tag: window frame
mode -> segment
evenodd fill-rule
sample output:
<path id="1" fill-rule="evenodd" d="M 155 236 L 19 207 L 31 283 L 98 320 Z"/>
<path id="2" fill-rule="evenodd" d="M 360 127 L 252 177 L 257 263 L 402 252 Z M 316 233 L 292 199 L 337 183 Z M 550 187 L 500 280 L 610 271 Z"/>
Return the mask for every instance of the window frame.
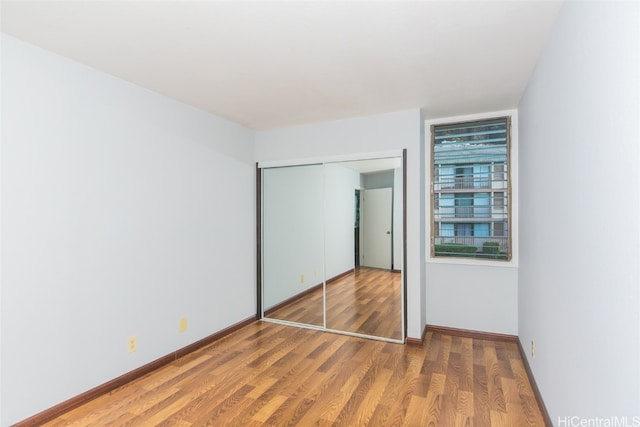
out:
<path id="1" fill-rule="evenodd" d="M 430 134 L 424 141 L 430 145 L 425 151 L 429 174 L 425 179 L 429 194 L 429 213 L 428 217 L 430 234 L 428 241 L 430 242 L 429 261 L 434 262 L 476 264 L 494 264 L 516 266 L 514 250 L 514 233 L 517 220 L 514 216 L 513 207 L 517 202 L 513 191 L 515 170 L 517 166 L 514 162 L 514 126 L 517 132 L 517 112 L 508 111 L 494 114 L 487 114 L 429 121 L 425 124 Z M 506 214 L 506 236 L 507 240 L 506 258 L 500 259 L 494 259 L 475 256 L 469 257 L 450 255 L 435 255 L 435 242 L 440 233 L 437 229 L 435 215 L 436 195 L 446 193 L 435 193 L 436 164 L 434 160 L 435 150 L 436 128 L 444 126 L 460 126 L 505 120 L 506 127 L 506 161 L 504 170 L 495 172 L 492 167 L 488 174 L 493 181 L 495 173 L 504 174 L 506 181 L 506 188 L 497 190 L 487 189 L 490 195 L 490 203 L 491 214 L 487 219 L 494 219 L 494 207 L 502 209 Z M 495 206 L 496 193 L 502 193 L 502 206 Z M 517 133 L 515 138 L 517 143 Z M 439 222 L 443 222 L 441 217 Z"/>

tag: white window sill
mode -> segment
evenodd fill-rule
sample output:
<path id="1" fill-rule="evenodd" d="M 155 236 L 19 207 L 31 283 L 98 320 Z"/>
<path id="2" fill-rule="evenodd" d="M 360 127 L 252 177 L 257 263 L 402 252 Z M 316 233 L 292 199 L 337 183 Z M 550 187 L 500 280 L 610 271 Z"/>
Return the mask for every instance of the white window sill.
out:
<path id="1" fill-rule="evenodd" d="M 442 264 L 459 265 L 482 266 L 491 267 L 514 268 L 518 268 L 518 263 L 513 259 L 509 261 L 503 261 L 485 260 L 469 258 L 469 259 L 450 257 L 452 258 L 444 257 L 429 257 L 425 260 L 427 264 Z"/>

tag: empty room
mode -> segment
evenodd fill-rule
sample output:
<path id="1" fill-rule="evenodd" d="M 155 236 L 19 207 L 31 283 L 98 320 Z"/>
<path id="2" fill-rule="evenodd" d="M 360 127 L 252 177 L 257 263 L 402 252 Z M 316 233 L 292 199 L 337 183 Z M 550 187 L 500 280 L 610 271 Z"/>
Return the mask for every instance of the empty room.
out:
<path id="1" fill-rule="evenodd" d="M 0 288 L 0 426 L 202 426 L 206 425 L 467 426 L 640 426 L 640 2 L 627 1 L 1 1 Z"/>

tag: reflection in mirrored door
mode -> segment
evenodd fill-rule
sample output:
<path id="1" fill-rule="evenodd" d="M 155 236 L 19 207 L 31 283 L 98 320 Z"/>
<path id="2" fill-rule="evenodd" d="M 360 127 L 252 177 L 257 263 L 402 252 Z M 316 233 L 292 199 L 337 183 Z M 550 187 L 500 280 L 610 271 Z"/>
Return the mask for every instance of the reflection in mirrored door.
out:
<path id="1" fill-rule="evenodd" d="M 389 158 L 325 164 L 325 203 L 327 207 L 325 264 L 328 273 L 326 281 L 326 319 L 327 329 L 395 340 L 403 340 L 403 313 L 402 256 L 401 245 L 395 245 L 394 240 L 402 241 L 402 178 L 400 158 Z M 349 216 L 350 228 L 342 230 L 343 216 Z M 340 254 L 339 247 L 348 247 L 350 252 Z M 345 268 L 346 260 L 351 260 L 350 268 Z M 356 192 L 359 196 L 358 202 L 353 203 Z M 399 221 L 394 221 L 394 211 L 399 217 Z M 356 247 L 359 259 L 355 260 Z M 394 258 L 398 268 L 394 270 Z M 339 240 L 337 236 L 343 236 L 343 241 Z"/>
<path id="2" fill-rule="evenodd" d="M 306 165 L 299 166 L 264 169 L 262 179 L 262 224 L 263 234 L 262 241 L 263 303 L 264 317 L 322 327 L 324 326 L 323 287 L 324 278 L 323 227 L 323 165 Z"/>
<path id="3" fill-rule="evenodd" d="M 399 342 L 404 341 L 403 228 L 403 177 L 401 156 L 352 161 L 262 169 L 262 299 L 263 319 L 292 322 L 344 333 L 373 337 Z M 374 260 L 377 254 L 384 254 L 382 264 Z"/>

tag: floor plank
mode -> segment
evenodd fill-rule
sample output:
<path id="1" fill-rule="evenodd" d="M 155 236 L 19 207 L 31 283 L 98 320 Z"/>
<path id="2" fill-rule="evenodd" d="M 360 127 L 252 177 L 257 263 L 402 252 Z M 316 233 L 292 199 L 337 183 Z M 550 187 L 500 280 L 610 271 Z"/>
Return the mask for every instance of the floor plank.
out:
<path id="1" fill-rule="evenodd" d="M 44 426 L 180 426 L 189 427 L 213 425 L 263 426 L 310 425 L 357 426 L 544 426 L 543 418 L 537 404 L 516 343 L 459 337 L 429 331 L 423 347 L 389 343 L 263 322 L 256 322 L 220 340 L 49 422 Z"/>
<path id="2" fill-rule="evenodd" d="M 402 312 L 401 273 L 377 268 L 359 267 L 353 271 L 326 285 L 326 322 L 327 329 L 337 330 L 398 340 L 402 340 Z M 269 313 L 266 317 L 317 326 L 323 326 L 323 312 L 322 287 Z"/>

